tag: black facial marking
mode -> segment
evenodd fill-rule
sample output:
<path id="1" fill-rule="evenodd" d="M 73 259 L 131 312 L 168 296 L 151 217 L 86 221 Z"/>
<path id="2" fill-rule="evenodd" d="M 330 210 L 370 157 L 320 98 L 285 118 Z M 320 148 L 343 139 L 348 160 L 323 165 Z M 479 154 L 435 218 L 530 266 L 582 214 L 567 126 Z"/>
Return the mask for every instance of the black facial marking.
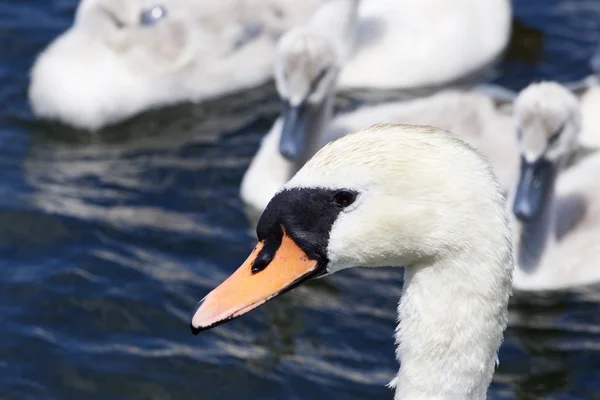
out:
<path id="1" fill-rule="evenodd" d="M 345 207 L 337 204 L 337 200 L 354 200 L 359 193 L 351 190 L 338 190 L 322 188 L 293 188 L 279 193 L 272 199 L 261 216 L 257 228 L 257 235 L 259 240 L 269 239 L 274 233 L 280 232 L 282 228 L 306 254 L 310 258 L 317 261 L 323 265 L 327 263 L 327 251 L 331 229 L 339 214 Z"/>
<path id="2" fill-rule="evenodd" d="M 262 249 L 259 252 L 252 265 L 251 270 L 253 274 L 257 273 L 263 270 L 270 264 L 274 257 L 281 244 L 283 235 L 281 228 L 279 231 L 276 230 L 273 232 L 264 240 Z"/>

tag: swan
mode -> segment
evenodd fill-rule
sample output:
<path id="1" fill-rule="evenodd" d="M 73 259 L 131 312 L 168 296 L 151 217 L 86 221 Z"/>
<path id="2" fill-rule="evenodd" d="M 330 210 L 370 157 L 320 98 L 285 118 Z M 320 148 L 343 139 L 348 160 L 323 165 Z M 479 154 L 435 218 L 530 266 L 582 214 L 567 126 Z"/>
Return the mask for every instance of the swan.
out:
<path id="1" fill-rule="evenodd" d="M 600 168 L 600 154 L 589 155 L 571 167 L 564 169 L 567 161 L 576 146 L 582 118 L 578 98 L 568 90 L 556 82 L 543 82 L 530 85 L 520 93 L 515 103 L 515 115 L 521 161 L 519 178 L 510 195 L 511 218 L 514 231 L 516 268 L 514 278 L 514 288 L 520 290 L 544 290 L 559 289 L 600 282 L 600 241 L 600 184 L 597 179 Z"/>
<path id="2" fill-rule="evenodd" d="M 589 85 L 581 97 L 581 103 L 582 125 L 581 132 L 579 136 L 579 143 L 583 146 L 596 149 L 600 148 L 600 119 L 598 115 L 598 111 L 600 108 L 600 83 L 597 77 L 593 76 L 588 79 Z"/>
<path id="3" fill-rule="evenodd" d="M 333 113 L 336 87 L 340 70 L 343 68 L 353 44 L 353 37 L 349 34 L 354 28 L 357 19 L 356 6 L 358 1 L 337 0 L 330 2 L 332 6 L 315 15 L 306 25 L 289 30 L 279 40 L 276 51 L 274 73 L 276 86 L 282 105 L 281 115 L 274 123 L 270 131 L 263 139 L 261 146 L 243 177 L 240 189 L 240 195 L 246 206 L 246 213 L 251 221 L 256 222 L 272 196 L 324 143 L 321 137 Z M 334 24 L 336 29 L 327 29 Z"/>
<path id="4" fill-rule="evenodd" d="M 581 106 L 582 123 L 581 132 L 579 136 L 579 141 L 581 145 L 596 149 L 600 148 L 600 119 L 598 116 L 598 110 L 600 107 L 600 47 L 599 45 L 590 60 L 589 65 L 593 73 L 584 80 L 582 85 Z"/>
<path id="5" fill-rule="evenodd" d="M 28 95 L 33 114 L 39 118 L 54 120 L 82 129 L 95 130 L 124 120 L 146 110 L 183 102 L 198 102 L 260 85 L 272 77 L 275 48 L 278 40 L 284 32 L 305 22 L 321 7 L 330 7 L 330 1 L 346 8 L 342 1 L 330 0 L 152 0 L 82 0 L 78 6 L 73 26 L 54 40 L 37 58 L 32 68 Z M 357 0 L 347 0 L 358 7 L 359 20 L 348 34 L 356 36 L 351 58 L 341 77 L 340 88 L 348 90 L 356 88 L 399 89 L 435 85 L 476 74 L 498 59 L 508 41 L 512 11 L 510 0 L 440 0 L 416 1 L 365 0 L 358 5 Z M 404 74 L 396 73 L 402 66 Z"/>
<path id="6" fill-rule="evenodd" d="M 316 151 L 328 142 L 353 131 L 381 122 L 433 125 L 457 133 L 486 156 L 492 164 L 503 188 L 508 191 L 514 181 L 518 166 L 518 157 L 516 151 L 516 138 L 511 134 L 514 122 L 511 113 L 499 109 L 492 98 L 484 94 L 470 91 L 446 90 L 428 97 L 361 107 L 355 111 L 333 117 L 334 95 L 338 77 L 344 66 L 347 43 L 338 36 L 332 36 L 313 28 L 300 27 L 289 31 L 282 36 L 277 49 L 275 67 L 275 81 L 282 104 L 282 112 L 262 141 L 260 147 L 244 175 L 240 187 L 240 194 L 249 220 L 255 223 L 271 198 Z M 348 26 L 353 23 L 353 14 L 347 13 L 336 16 L 340 27 Z"/>
<path id="7" fill-rule="evenodd" d="M 289 28 L 306 20 L 323 0 L 308 0 L 299 2 L 291 0 L 127 0 L 82 0 L 77 9 L 73 26 L 54 40 L 37 58 L 32 69 L 28 95 L 33 112 L 37 117 L 59 121 L 81 129 L 96 130 L 106 125 L 119 122 L 145 110 L 185 101 L 198 101 L 258 85 L 268 80 L 271 73 L 273 49 L 279 36 Z"/>
<path id="8" fill-rule="evenodd" d="M 238 270 L 200 301 L 191 319 L 191 330 L 195 334 L 235 318 L 306 281 L 352 267 L 405 266 L 404 288 L 398 307 L 398 326 L 395 333 L 400 368 L 394 381 L 396 399 L 427 399 L 480 400 L 485 398 L 497 361 L 497 354 L 507 322 L 507 311 L 513 268 L 511 233 L 508 224 L 505 201 L 492 170 L 478 153 L 448 132 L 432 127 L 387 124 L 375 126 L 343 137 L 322 148 L 273 198 L 262 215 L 257 228 L 258 245 Z"/>

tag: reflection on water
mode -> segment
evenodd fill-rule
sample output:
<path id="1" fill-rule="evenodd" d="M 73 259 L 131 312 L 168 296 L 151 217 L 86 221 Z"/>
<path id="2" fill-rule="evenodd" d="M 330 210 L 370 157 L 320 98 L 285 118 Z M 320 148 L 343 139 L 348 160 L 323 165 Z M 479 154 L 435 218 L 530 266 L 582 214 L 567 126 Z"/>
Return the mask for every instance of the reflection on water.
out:
<path id="1" fill-rule="evenodd" d="M 515 399 L 526 399 L 549 398 L 564 393 L 570 392 L 582 394 L 582 398 L 595 398 L 600 392 L 597 382 L 600 375 L 600 313 L 600 286 L 590 286 L 574 292 L 551 292 L 524 295 L 518 292 L 513 299 L 509 323 L 510 327 L 504 347 L 523 354 L 513 362 L 511 357 L 507 357 L 504 363 L 510 365 L 501 365 L 496 381 L 515 384 Z"/>
<path id="2" fill-rule="evenodd" d="M 346 271 L 302 287 L 244 317 L 194 338 L 189 332 L 188 316 L 198 300 L 239 266 L 254 246 L 254 235 L 244 217 L 237 191 L 241 176 L 279 108 L 272 85 L 201 105 L 184 105 L 146 113 L 122 125 L 93 134 L 32 120 L 25 100 L 27 72 L 35 53 L 70 22 L 76 0 L 23 1 L 0 4 L 0 36 L 10 38 L 0 53 L 0 139 L 0 399 L 198 399 L 238 399 L 343 399 L 392 398 L 392 392 L 384 386 L 397 372 L 392 334 L 396 323 L 396 305 L 401 292 L 402 270 L 393 268 Z M 600 399 L 600 289 L 588 288 L 575 292 L 514 296 L 509 327 L 500 355 L 500 365 L 490 392 L 491 399 Z M 540 76 L 573 81 L 587 74 L 587 58 L 595 48 L 600 30 L 600 5 L 597 1 L 537 0 L 514 3 L 521 21 L 544 33 L 543 50 L 538 64 L 507 62 L 490 74 L 515 89 Z M 340 110 L 359 106 L 360 96 L 344 95 L 337 101 Z M 367 94 L 367 101 L 376 101 L 382 94 Z"/>

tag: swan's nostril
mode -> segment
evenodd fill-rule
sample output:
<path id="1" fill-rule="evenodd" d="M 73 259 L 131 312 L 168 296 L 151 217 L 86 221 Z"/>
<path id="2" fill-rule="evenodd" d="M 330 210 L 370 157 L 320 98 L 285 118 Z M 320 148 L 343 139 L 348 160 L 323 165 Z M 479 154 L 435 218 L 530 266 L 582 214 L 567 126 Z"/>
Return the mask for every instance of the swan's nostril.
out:
<path id="1" fill-rule="evenodd" d="M 298 146 L 295 145 L 292 141 L 286 140 L 280 144 L 280 152 L 284 157 L 290 161 L 295 161 L 298 159 L 299 155 L 299 151 Z"/>
<path id="2" fill-rule="evenodd" d="M 526 223 L 531 221 L 533 219 L 534 215 L 533 209 L 530 205 L 523 202 L 520 203 L 515 205 L 513 209 L 513 212 L 516 218 L 522 222 Z"/>

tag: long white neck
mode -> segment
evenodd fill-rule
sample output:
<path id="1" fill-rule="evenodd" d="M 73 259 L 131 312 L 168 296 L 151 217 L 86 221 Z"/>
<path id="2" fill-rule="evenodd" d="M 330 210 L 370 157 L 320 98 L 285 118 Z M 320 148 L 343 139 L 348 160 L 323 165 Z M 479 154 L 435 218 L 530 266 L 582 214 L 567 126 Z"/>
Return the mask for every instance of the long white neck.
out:
<path id="1" fill-rule="evenodd" d="M 475 247 L 470 254 L 449 254 L 445 260 L 439 259 L 428 264 L 414 265 L 406 268 L 403 294 L 398 307 L 399 323 L 396 331 L 397 357 L 401 365 L 396 380 L 396 399 L 409 400 L 481 400 L 485 398 L 497 361 L 497 354 L 507 322 L 507 306 L 511 290 L 511 271 L 506 268 L 512 261 L 509 245 L 505 251 L 496 248 L 495 259 L 477 256 Z"/>

